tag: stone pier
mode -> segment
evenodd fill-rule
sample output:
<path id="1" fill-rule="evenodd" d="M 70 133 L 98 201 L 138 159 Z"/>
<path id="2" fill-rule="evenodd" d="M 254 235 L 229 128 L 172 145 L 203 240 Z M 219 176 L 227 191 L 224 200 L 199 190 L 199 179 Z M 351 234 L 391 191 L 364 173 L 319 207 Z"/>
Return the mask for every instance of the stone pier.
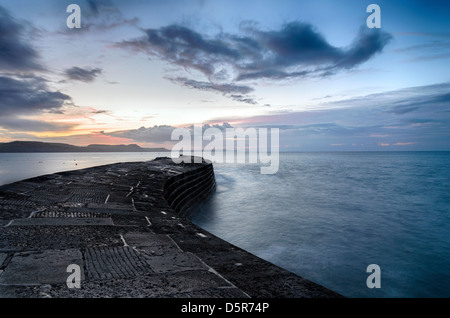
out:
<path id="1" fill-rule="evenodd" d="M 196 226 L 183 216 L 208 196 L 216 187 L 212 163 L 175 164 L 170 158 L 158 158 L 150 162 L 120 163 L 52 174 L 25 180 L 0 187 L 0 298 L 102 298 L 106 297 L 127 298 L 147 297 L 152 298 L 277 298 L 296 297 L 319 298 L 342 297 L 336 293 L 259 258 L 227 242 Z M 79 267 L 80 288 L 68 288 L 76 272 L 67 269 L 70 264 Z"/>

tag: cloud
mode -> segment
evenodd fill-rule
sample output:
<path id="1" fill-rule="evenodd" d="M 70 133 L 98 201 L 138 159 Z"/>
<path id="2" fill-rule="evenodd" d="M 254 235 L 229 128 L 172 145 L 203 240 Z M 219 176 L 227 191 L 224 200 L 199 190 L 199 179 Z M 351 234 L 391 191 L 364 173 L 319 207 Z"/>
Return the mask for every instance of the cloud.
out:
<path id="1" fill-rule="evenodd" d="M 342 144 L 341 150 L 378 150 L 382 147 L 393 146 L 397 147 L 406 146 L 412 150 L 450 150 L 450 82 L 432 85 L 413 87 L 337 101 L 322 104 L 320 109 L 316 110 L 280 112 L 272 112 L 271 114 L 242 118 L 231 117 L 227 118 L 220 118 L 221 121 L 229 121 L 233 124 L 238 123 L 242 127 L 280 128 L 280 144 L 288 144 L 297 150 L 308 151 L 324 151 L 329 150 L 331 144 Z"/>
<path id="2" fill-rule="evenodd" d="M 0 127 L 13 131 L 26 131 L 31 132 L 54 131 L 61 131 L 68 130 L 74 127 L 74 124 L 66 124 L 25 118 L 25 116 L 34 115 L 46 112 L 56 114 L 61 114 L 63 106 L 72 104 L 71 97 L 58 91 L 52 91 L 47 87 L 44 79 L 39 77 L 30 76 L 18 79 L 0 76 Z"/>
<path id="3" fill-rule="evenodd" d="M 220 92 L 226 94 L 231 94 L 235 93 L 246 94 L 253 91 L 253 88 L 248 86 L 229 84 L 216 84 L 209 82 L 192 80 L 185 77 L 179 77 L 175 78 L 170 78 L 170 80 L 181 85 L 186 87 L 209 91 L 215 91 Z"/>
<path id="4" fill-rule="evenodd" d="M 393 52 L 405 55 L 405 62 L 410 62 L 431 61 L 441 59 L 448 59 L 450 56 L 450 33 L 416 33 L 410 34 L 400 33 L 399 36 L 409 35 L 413 35 L 419 38 L 415 41 L 419 44 L 410 45 L 393 50 Z"/>
<path id="5" fill-rule="evenodd" d="M 43 68 L 38 62 L 38 52 L 33 48 L 25 37 L 24 30 L 25 29 L 24 25 L 15 20 L 4 8 L 0 6 L 0 71 L 27 71 L 42 70 Z"/>
<path id="6" fill-rule="evenodd" d="M 109 114 L 110 112 L 111 111 L 105 110 L 96 110 L 94 109 L 89 113 L 94 114 Z"/>
<path id="7" fill-rule="evenodd" d="M 253 105 L 257 104 L 257 101 L 255 99 L 248 97 L 244 95 L 234 94 L 228 96 L 230 96 L 230 97 L 236 101 L 237 101 L 249 104 L 253 104 Z"/>
<path id="8" fill-rule="evenodd" d="M 97 76 L 101 74 L 102 73 L 102 69 L 98 68 L 82 68 L 74 66 L 74 67 L 65 70 L 64 74 L 68 79 L 85 82 L 91 82 L 95 80 Z"/>
<path id="9" fill-rule="evenodd" d="M 171 133 L 175 127 L 167 125 L 163 125 L 159 126 L 155 125 L 155 126 L 147 128 L 143 126 L 137 129 L 126 130 L 120 131 L 106 132 L 102 132 L 102 134 L 114 137 L 117 137 L 131 139 L 137 142 L 142 142 L 163 143 L 171 140 Z"/>
<path id="10" fill-rule="evenodd" d="M 167 125 L 155 125 L 155 126 L 147 128 L 143 126 L 138 129 L 108 132 L 103 132 L 101 133 L 108 136 L 124 138 L 133 140 L 137 142 L 141 142 L 159 144 L 172 144 L 178 141 L 172 141 L 171 138 L 172 131 L 178 127 Z M 231 124 L 226 123 L 220 124 L 212 124 L 214 125 L 204 124 L 202 128 L 204 130 L 211 127 L 217 128 L 223 131 L 227 128 L 232 128 Z M 191 130 L 193 137 L 193 126 L 184 127 Z"/>
<path id="11" fill-rule="evenodd" d="M 163 60 L 189 71 L 196 71 L 202 74 L 210 83 L 209 87 L 218 87 L 222 85 L 235 86 L 237 82 L 266 79 L 279 80 L 317 76 L 328 76 L 342 70 L 351 69 L 367 61 L 378 53 L 388 44 L 392 36 L 384 31 L 362 27 L 357 36 L 349 46 L 345 48 L 334 47 L 310 24 L 296 21 L 286 24 L 278 30 L 271 31 L 259 30 L 253 24 L 242 29 L 244 34 L 229 34 L 222 32 L 214 36 L 201 33 L 187 27 L 174 24 L 155 29 L 144 29 L 145 36 L 137 39 L 119 42 L 114 46 L 139 52 L 143 52 L 151 57 Z M 198 89 L 200 85 L 189 85 L 186 78 L 182 81 L 176 81 L 182 85 Z M 203 89 L 207 86 L 203 83 L 199 89 Z"/>
<path id="12" fill-rule="evenodd" d="M 437 84 L 405 88 L 397 90 L 384 92 L 326 103 L 322 106 L 329 108 L 351 108 L 353 111 L 367 109 L 367 114 L 371 111 L 375 111 L 379 112 L 381 117 L 386 117 L 388 113 L 398 115 L 404 117 L 407 115 L 413 118 L 416 116 L 426 116 L 428 113 L 434 116 L 441 117 L 440 113 L 445 113 L 450 111 L 450 82 Z"/>
<path id="13" fill-rule="evenodd" d="M 384 143 L 380 142 L 379 144 L 378 142 L 378 146 L 382 147 L 399 146 L 412 146 L 416 144 L 415 142 L 402 142 L 388 143 Z"/>
<path id="14" fill-rule="evenodd" d="M 94 16 L 97 16 L 99 13 L 99 5 L 102 5 L 104 1 L 87 0 L 88 5 L 90 10 Z"/>
<path id="15" fill-rule="evenodd" d="M 105 0 L 86 0 L 79 3 L 82 11 L 82 27 L 78 29 L 61 29 L 58 33 L 70 36 L 77 36 L 91 33 L 92 32 L 97 32 L 108 31 L 125 26 L 137 27 L 139 20 L 138 18 L 126 19 L 116 5 L 117 1 Z"/>
<path id="16" fill-rule="evenodd" d="M 32 77 L 17 79 L 1 76 L 0 77 L 0 117 L 6 116 L 26 114 L 34 113 L 42 111 L 54 111 L 59 109 L 67 103 L 71 103 L 71 97 L 58 91 L 52 91 L 47 87 L 43 78 L 37 77 Z"/>
<path id="17" fill-rule="evenodd" d="M 72 129 L 77 125 L 71 124 L 57 123 L 38 120 L 26 119 L 15 116 L 8 117 L 8 118 L 0 116 L 0 126 L 11 131 L 21 131 L 34 132 L 57 131 L 66 131 Z"/>
<path id="18" fill-rule="evenodd" d="M 396 146 L 410 146 L 416 144 L 413 142 L 397 142 L 392 145 Z"/>
<path id="19" fill-rule="evenodd" d="M 450 93 L 447 92 L 450 90 L 450 83 L 445 84 L 433 85 L 428 86 L 417 87 L 400 91 L 399 93 L 406 94 L 407 96 L 399 98 L 391 103 L 386 111 L 400 115 L 404 114 L 422 112 L 424 111 L 429 112 L 434 111 L 439 112 L 446 111 L 450 111 Z"/>
<path id="20" fill-rule="evenodd" d="M 170 25 L 159 29 L 151 29 L 143 30 L 145 33 L 145 37 L 138 39 L 127 41 L 123 41 L 116 44 L 119 47 L 145 52 L 152 56 L 157 57 L 184 68 L 197 70 L 208 76 L 216 75 L 223 77 L 220 73 L 220 63 L 233 64 L 239 57 L 240 52 L 226 44 L 225 39 L 208 39 L 199 33 L 186 27 L 175 25 Z"/>
<path id="21" fill-rule="evenodd" d="M 361 27 L 358 35 L 350 47 L 350 48 L 341 52 L 342 55 L 338 61 L 330 68 L 335 69 L 349 69 L 365 62 L 378 53 L 382 52 L 383 48 L 389 43 L 392 38 L 391 35 L 378 29 L 369 29 L 365 27 Z"/>
<path id="22" fill-rule="evenodd" d="M 254 90 L 250 86 L 230 84 L 217 84 L 209 82 L 203 81 L 198 81 L 184 77 L 177 77 L 175 78 L 167 78 L 173 82 L 173 83 L 190 88 L 207 91 L 218 92 L 235 100 L 238 101 L 251 104 L 256 104 L 256 101 L 252 98 L 244 96 Z"/>

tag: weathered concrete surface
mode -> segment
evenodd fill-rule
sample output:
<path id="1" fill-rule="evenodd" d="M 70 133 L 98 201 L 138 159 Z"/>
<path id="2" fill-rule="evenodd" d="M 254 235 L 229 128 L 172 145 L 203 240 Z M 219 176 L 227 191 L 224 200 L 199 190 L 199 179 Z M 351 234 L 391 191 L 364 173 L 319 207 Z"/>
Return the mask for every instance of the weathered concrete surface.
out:
<path id="1" fill-rule="evenodd" d="M 68 276 L 67 269 L 68 264 L 83 264 L 82 254 L 79 249 L 69 249 L 65 250 L 48 250 L 40 251 L 18 252 L 14 254 L 8 265 L 0 277 L 0 285 L 30 285 L 55 284 L 60 284 L 65 283 Z M 81 280 L 85 279 L 82 271 Z"/>
<path id="2" fill-rule="evenodd" d="M 34 298 L 39 297 L 168 297 L 224 297 L 231 298 L 264 297 L 272 298 L 287 297 L 341 297 L 335 293 L 265 261 L 202 230 L 174 211 L 164 198 L 164 185 L 170 178 L 201 168 L 206 164 L 175 164 L 167 157 L 148 162 L 116 164 L 54 174 L 31 179 L 0 187 L 0 297 Z M 71 263 L 81 267 L 81 288 L 68 288 L 66 281 L 71 273 L 65 270 Z"/>
<path id="3" fill-rule="evenodd" d="M 80 226 L 97 225 L 95 226 L 102 225 L 114 225 L 114 224 L 111 218 L 97 218 L 99 219 L 93 218 L 29 218 L 25 219 L 16 219 L 7 224 L 7 226 Z"/>

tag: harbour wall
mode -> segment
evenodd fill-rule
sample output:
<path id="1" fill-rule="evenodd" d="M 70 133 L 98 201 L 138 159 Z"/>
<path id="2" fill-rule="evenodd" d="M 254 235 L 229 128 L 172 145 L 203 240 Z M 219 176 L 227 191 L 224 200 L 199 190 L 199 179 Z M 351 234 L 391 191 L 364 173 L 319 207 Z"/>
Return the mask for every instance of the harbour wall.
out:
<path id="1" fill-rule="evenodd" d="M 204 165 L 196 169 L 180 174 L 169 179 L 164 186 L 164 197 L 173 210 L 182 216 L 186 216 L 186 214 L 194 208 L 211 194 L 215 188 L 215 180 L 214 169 L 212 163 L 203 161 Z"/>
<path id="2" fill-rule="evenodd" d="M 175 164 L 171 158 L 158 158 L 152 161 L 120 163 L 46 175 L 0 186 L 0 298 L 31 298 L 42 297 L 65 298 L 115 298 L 119 297 L 176 298 L 338 298 L 343 296 L 260 258 L 222 239 L 190 222 L 186 215 L 213 192 L 216 184 L 213 166 L 209 161 Z M 68 265 L 78 265 L 82 274 L 79 288 L 67 288 Z"/>

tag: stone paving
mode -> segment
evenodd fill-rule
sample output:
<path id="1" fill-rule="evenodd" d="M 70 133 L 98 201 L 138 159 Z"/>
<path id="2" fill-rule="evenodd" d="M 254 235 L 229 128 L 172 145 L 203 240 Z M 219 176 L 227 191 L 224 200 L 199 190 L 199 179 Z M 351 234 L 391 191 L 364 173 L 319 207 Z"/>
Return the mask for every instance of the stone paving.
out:
<path id="1" fill-rule="evenodd" d="M 163 197 L 164 183 L 172 177 L 197 168 L 205 164 L 174 164 L 169 158 L 159 158 L 153 161 L 134 163 L 121 163 L 43 176 L 0 187 L 0 297 L 28 298 L 157 297 L 161 298 L 186 297 L 202 298 L 294 297 L 340 297 L 340 295 L 280 268 L 220 239 L 196 226 L 172 210 Z M 67 269 L 71 265 L 78 265 L 80 270 L 80 288 L 69 288 L 73 271 Z"/>

